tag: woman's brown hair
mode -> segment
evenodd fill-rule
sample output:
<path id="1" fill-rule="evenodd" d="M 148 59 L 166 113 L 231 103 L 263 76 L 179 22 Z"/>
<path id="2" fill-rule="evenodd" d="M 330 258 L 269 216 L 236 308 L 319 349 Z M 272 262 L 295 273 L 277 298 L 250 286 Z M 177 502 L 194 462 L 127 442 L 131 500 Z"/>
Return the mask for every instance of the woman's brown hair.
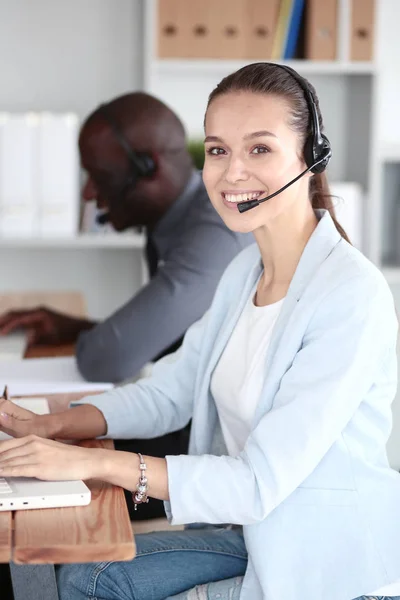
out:
<path id="1" fill-rule="evenodd" d="M 219 96 L 233 92 L 252 92 L 258 94 L 270 94 L 284 99 L 290 107 L 289 127 L 298 134 L 303 147 L 308 136 L 312 134 L 312 126 L 309 108 L 304 91 L 297 80 L 288 72 L 278 65 L 267 63 L 255 63 L 244 67 L 224 78 L 209 95 L 206 113 L 213 100 Z M 311 177 L 309 191 L 313 209 L 324 209 L 328 210 L 340 235 L 346 240 L 350 241 L 345 231 L 337 220 L 326 174 L 322 172 Z M 318 99 L 314 87 L 306 80 L 315 104 L 321 132 L 323 132 L 323 122 Z"/>

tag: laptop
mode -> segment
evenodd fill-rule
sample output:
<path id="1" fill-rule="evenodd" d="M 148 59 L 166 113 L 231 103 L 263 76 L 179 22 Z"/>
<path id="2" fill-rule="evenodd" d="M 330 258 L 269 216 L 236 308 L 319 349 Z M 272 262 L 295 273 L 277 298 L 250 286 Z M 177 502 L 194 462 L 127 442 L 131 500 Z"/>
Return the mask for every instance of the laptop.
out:
<path id="1" fill-rule="evenodd" d="M 30 509 L 64 507 L 81 506 L 90 504 L 91 499 L 91 492 L 83 481 L 42 481 L 35 478 L 6 478 L 0 477 L 0 511 L 26 510 Z M 46 414 L 50 412 L 47 400 L 43 398 L 34 398 L 30 399 L 14 399 L 15 404 L 39 414 Z M 0 431 L 0 442 L 10 438 L 6 433 Z"/>

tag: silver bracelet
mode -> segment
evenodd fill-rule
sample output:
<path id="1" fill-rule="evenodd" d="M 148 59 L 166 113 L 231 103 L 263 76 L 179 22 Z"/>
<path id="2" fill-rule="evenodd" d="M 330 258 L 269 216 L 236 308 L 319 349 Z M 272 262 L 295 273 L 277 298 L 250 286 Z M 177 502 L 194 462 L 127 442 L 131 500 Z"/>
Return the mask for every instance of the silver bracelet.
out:
<path id="1" fill-rule="evenodd" d="M 146 475 L 147 466 L 144 461 L 143 457 L 141 453 L 137 453 L 139 457 L 140 462 L 139 467 L 140 471 L 140 475 L 138 483 L 136 487 L 136 492 L 132 493 L 134 504 L 134 510 L 137 510 L 137 505 L 150 502 L 147 494 L 148 488 L 148 481 Z"/>

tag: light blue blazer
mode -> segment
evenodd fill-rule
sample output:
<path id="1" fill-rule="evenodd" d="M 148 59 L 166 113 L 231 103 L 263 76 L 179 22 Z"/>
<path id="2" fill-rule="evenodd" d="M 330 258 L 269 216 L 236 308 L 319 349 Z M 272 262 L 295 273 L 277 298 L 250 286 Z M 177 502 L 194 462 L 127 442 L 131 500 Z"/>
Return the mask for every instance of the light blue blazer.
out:
<path id="1" fill-rule="evenodd" d="M 245 600 L 349 600 L 400 579 L 400 475 L 389 468 L 385 447 L 391 428 L 391 405 L 396 389 L 396 352 L 397 322 L 393 300 L 383 276 L 364 256 L 340 237 L 328 212 L 318 212 L 320 220 L 303 253 L 275 327 L 265 365 L 265 382 L 253 421 L 253 428 L 243 451 L 236 458 L 212 453 L 220 431 L 216 407 L 209 387 L 212 374 L 262 268 L 257 245 L 250 246 L 234 259 L 224 274 L 209 312 L 187 332 L 182 349 L 157 363 L 150 378 L 85 401 L 99 407 L 108 422 L 108 437 L 151 438 L 180 428 L 193 417 L 189 456 L 167 456 L 170 500 L 167 506 L 173 524 L 206 523 L 242 524 L 249 558 L 240 599 Z"/>

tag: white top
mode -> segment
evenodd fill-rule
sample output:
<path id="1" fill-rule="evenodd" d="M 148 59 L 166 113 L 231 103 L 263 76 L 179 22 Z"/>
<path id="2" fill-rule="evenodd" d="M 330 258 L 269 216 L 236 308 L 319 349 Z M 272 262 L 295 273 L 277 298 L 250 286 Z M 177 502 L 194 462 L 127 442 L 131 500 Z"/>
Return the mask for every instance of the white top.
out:
<path id="1" fill-rule="evenodd" d="M 211 391 L 216 403 L 224 439 L 229 455 L 234 456 L 241 452 L 250 433 L 252 421 L 266 375 L 265 370 L 265 360 L 273 329 L 283 303 L 284 299 L 270 305 L 259 307 L 255 306 L 253 299 L 256 291 L 255 286 L 212 376 L 211 385 Z"/>

